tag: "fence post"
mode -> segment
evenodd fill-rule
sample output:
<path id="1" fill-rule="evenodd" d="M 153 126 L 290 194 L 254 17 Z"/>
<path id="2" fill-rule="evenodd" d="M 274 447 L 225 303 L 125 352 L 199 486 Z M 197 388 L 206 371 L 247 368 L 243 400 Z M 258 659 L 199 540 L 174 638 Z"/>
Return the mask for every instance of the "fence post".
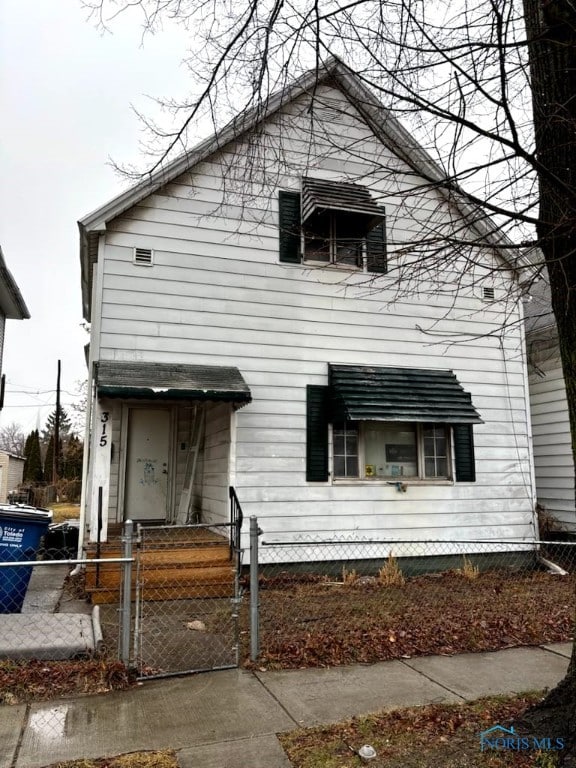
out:
<path id="1" fill-rule="evenodd" d="M 256 516 L 251 516 L 250 519 L 250 657 L 252 661 L 256 661 L 259 654 L 259 594 L 258 569 L 259 565 L 258 560 L 258 538 L 261 533 L 258 524 Z"/>
<path id="2" fill-rule="evenodd" d="M 132 555 L 133 547 L 133 521 L 127 520 L 125 523 L 122 540 L 123 544 L 123 557 L 127 559 L 123 564 L 123 584 L 122 595 L 121 618 L 120 659 L 128 668 L 130 661 L 131 608 Z"/>

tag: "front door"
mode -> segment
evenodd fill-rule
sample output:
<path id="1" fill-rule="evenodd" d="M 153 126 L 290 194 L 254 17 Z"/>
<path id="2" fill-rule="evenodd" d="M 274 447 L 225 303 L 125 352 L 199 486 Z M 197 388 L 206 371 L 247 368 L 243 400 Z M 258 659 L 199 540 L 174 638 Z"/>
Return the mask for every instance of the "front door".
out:
<path id="1" fill-rule="evenodd" d="M 166 409 L 130 408 L 128 414 L 128 439 L 127 443 L 124 518 L 134 520 L 166 520 L 167 512 L 170 442 L 170 411 Z"/>

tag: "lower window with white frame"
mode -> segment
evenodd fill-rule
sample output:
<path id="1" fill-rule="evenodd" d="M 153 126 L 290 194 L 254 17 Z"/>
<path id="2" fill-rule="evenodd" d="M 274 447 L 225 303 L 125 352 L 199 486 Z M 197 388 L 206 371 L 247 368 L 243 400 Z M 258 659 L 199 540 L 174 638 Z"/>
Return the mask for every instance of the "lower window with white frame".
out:
<path id="1" fill-rule="evenodd" d="M 446 424 L 425 423 L 368 421 L 362 422 L 347 421 L 333 425 L 332 440 L 333 478 L 383 479 L 390 480 L 410 479 L 421 480 L 451 480 L 450 429 Z"/>

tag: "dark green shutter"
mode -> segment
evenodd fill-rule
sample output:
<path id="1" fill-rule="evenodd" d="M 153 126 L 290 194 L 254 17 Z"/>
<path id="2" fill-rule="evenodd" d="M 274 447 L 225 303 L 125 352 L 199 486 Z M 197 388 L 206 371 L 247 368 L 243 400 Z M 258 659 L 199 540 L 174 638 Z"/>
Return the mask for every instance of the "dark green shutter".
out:
<path id="1" fill-rule="evenodd" d="M 473 428 L 471 424 L 459 424 L 453 426 L 454 447 L 455 457 L 455 473 L 457 482 L 473 482 L 476 480 L 474 451 Z"/>
<path id="2" fill-rule="evenodd" d="M 326 482 L 328 478 L 328 399 L 329 387 L 317 385 L 308 385 L 306 389 L 306 478 L 307 482 Z"/>
<path id="3" fill-rule="evenodd" d="M 279 258 L 280 262 L 291 263 L 301 263 L 301 238 L 300 234 L 301 228 L 300 194 L 295 192 L 279 191 Z"/>
<path id="4" fill-rule="evenodd" d="M 367 272 L 387 273 L 386 231 L 386 222 L 384 220 L 368 233 L 366 238 L 367 244 Z"/>

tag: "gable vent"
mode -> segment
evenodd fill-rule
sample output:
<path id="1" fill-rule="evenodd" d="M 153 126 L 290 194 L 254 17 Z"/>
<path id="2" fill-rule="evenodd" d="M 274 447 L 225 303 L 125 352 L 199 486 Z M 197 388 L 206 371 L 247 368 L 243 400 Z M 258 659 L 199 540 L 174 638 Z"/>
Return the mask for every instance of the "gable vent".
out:
<path id="1" fill-rule="evenodd" d="M 482 296 L 485 301 L 490 301 L 495 299 L 495 291 L 494 287 L 490 286 L 484 286 L 482 292 Z"/>
<path id="2" fill-rule="evenodd" d="M 153 262 L 152 257 L 152 250 L 143 248 L 134 248 L 134 263 L 140 265 L 152 265 Z"/>

